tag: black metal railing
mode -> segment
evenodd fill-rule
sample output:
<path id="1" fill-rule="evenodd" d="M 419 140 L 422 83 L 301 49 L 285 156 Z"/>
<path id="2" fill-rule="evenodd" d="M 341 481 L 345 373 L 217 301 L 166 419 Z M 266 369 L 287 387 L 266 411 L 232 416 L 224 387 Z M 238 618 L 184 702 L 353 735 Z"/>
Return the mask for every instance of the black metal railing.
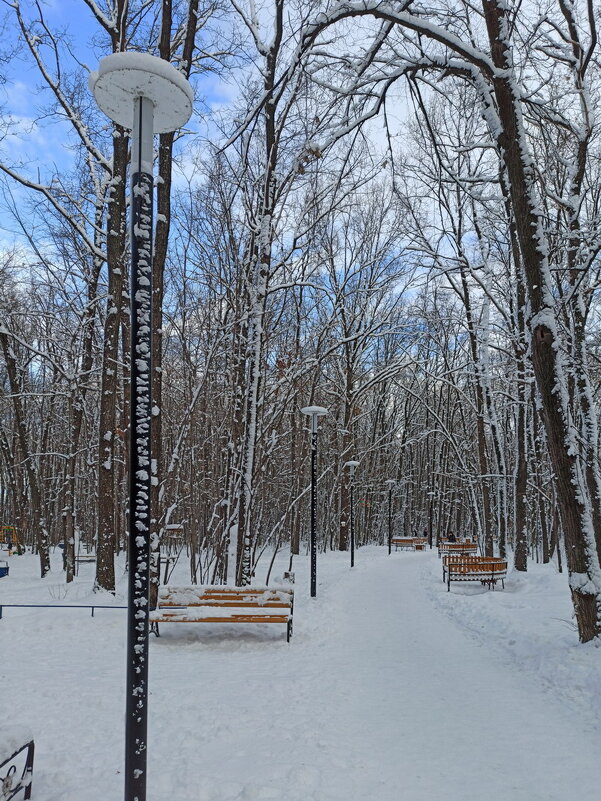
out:
<path id="1" fill-rule="evenodd" d="M 91 604 L 74 605 L 70 604 L 22 604 L 0 603 L 0 620 L 3 616 L 3 607 L 22 608 L 58 608 L 62 609 L 87 608 L 91 609 L 91 616 L 94 617 L 94 609 L 127 609 L 127 606 Z"/>

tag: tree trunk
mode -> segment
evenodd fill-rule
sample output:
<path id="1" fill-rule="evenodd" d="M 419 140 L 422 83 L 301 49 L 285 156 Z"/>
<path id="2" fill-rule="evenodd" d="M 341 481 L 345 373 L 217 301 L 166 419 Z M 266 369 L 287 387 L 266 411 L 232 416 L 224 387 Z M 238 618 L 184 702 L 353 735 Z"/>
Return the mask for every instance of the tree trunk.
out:
<path id="1" fill-rule="evenodd" d="M 8 331 L 0 326 L 0 342 L 5 360 L 11 393 L 19 444 L 28 480 L 31 509 L 31 521 L 40 560 L 40 571 L 42 579 L 50 570 L 50 564 L 48 535 L 45 516 L 43 512 L 43 503 L 38 480 L 38 476 L 30 452 L 26 425 L 25 414 L 22 402 L 22 389 L 19 384 L 16 360 L 9 339 Z"/>
<path id="2" fill-rule="evenodd" d="M 542 403 L 542 411 L 565 539 L 571 591 L 581 642 L 589 641 L 601 633 L 601 602 L 599 582 L 600 571 L 593 517 L 587 484 L 572 444 L 573 432 L 570 422 L 570 410 L 575 404 L 559 358 L 562 343 L 557 341 L 558 329 L 545 245 L 546 241 L 542 217 L 536 197 L 534 170 L 530 162 L 521 114 L 520 99 L 515 95 L 511 52 L 507 33 L 506 6 L 498 0 L 483 0 L 483 8 L 494 62 L 498 70 L 492 79 L 501 129 L 498 134 L 498 143 L 505 165 L 514 218 L 522 256 L 531 311 L 531 349 L 534 372 Z"/>
<path id="3" fill-rule="evenodd" d="M 113 173 L 108 196 L 107 239 L 107 260 L 109 275 L 109 284 L 103 340 L 103 356 L 99 418 L 97 554 L 95 588 L 115 593 L 115 571 L 114 560 L 116 532 L 115 527 L 115 509 L 122 507 L 115 496 L 114 457 L 118 402 L 118 370 L 119 336 L 123 299 L 125 264 L 125 188 L 128 151 L 128 140 L 123 129 L 116 125 L 113 141 Z"/>

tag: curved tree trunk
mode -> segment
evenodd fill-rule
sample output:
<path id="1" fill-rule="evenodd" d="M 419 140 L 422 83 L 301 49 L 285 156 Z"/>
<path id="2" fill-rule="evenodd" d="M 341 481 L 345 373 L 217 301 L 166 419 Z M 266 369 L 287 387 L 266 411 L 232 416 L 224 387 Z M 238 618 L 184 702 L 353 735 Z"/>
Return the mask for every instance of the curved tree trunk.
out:
<path id="1" fill-rule="evenodd" d="M 561 359 L 564 343 L 560 340 L 547 257 L 545 234 L 536 195 L 534 170 L 530 161 L 518 97 L 514 93 L 512 61 L 507 29 L 506 6 L 498 0 L 483 0 L 483 8 L 494 62 L 498 70 L 492 79 L 501 129 L 498 133 L 498 145 L 504 161 L 516 230 L 521 250 L 531 313 L 531 349 L 534 372 L 542 403 L 542 410 L 565 540 L 572 598 L 581 642 L 589 641 L 601 633 L 601 572 L 596 546 L 595 524 L 585 473 L 574 447 L 575 428 L 571 415 L 575 399 L 570 389 Z"/>

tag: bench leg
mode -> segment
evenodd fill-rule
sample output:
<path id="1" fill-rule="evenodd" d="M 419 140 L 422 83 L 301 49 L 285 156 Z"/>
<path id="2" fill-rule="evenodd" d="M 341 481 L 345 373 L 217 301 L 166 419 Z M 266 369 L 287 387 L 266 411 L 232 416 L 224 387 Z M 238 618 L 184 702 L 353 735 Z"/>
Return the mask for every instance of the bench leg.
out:
<path id="1" fill-rule="evenodd" d="M 157 638 L 160 636 L 159 631 L 158 623 L 159 622 L 155 621 L 150 623 L 150 632 L 155 634 Z"/>
<path id="2" fill-rule="evenodd" d="M 293 626 L 292 619 L 290 619 L 287 624 L 287 641 L 289 644 L 292 634 Z"/>

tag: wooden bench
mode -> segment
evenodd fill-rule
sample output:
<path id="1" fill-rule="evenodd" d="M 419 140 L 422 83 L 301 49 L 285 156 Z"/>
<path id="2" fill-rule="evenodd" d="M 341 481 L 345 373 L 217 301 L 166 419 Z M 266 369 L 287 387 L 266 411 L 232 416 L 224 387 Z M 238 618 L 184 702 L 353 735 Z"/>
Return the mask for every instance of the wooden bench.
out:
<path id="1" fill-rule="evenodd" d="M 157 609 L 150 612 L 151 631 L 159 636 L 159 623 L 278 623 L 286 625 L 286 638 L 289 643 L 292 633 L 292 624 L 294 589 L 290 586 L 236 587 L 217 585 L 211 586 L 166 587 L 159 589 Z"/>
<path id="2" fill-rule="evenodd" d="M 397 537 L 391 539 L 391 544 L 395 545 L 395 550 L 401 549 L 402 550 L 424 550 L 428 541 L 427 538 L 401 538 Z"/>
<path id="3" fill-rule="evenodd" d="M 450 581 L 478 581 L 482 584 L 494 589 L 497 581 L 501 581 L 503 589 L 508 569 L 508 560 L 497 557 L 479 556 L 467 556 L 447 555 L 443 560 L 443 582 L 446 574 L 447 591 L 450 591 Z"/>
<path id="4" fill-rule="evenodd" d="M 30 799 L 33 770 L 34 748 L 34 743 L 33 739 L 28 739 L 29 735 L 19 736 L 14 734 L 7 738 L 0 738 L 0 760 L 6 753 L 11 754 L 0 763 L 0 798 L 4 801 L 14 798 L 20 792 L 24 791 L 24 799 Z"/>
<path id="5" fill-rule="evenodd" d="M 478 549 L 477 543 L 469 541 L 459 542 L 450 542 L 446 540 L 440 540 L 438 547 L 438 554 L 439 558 L 444 555 L 456 554 L 463 555 L 469 555 L 476 554 Z"/>

